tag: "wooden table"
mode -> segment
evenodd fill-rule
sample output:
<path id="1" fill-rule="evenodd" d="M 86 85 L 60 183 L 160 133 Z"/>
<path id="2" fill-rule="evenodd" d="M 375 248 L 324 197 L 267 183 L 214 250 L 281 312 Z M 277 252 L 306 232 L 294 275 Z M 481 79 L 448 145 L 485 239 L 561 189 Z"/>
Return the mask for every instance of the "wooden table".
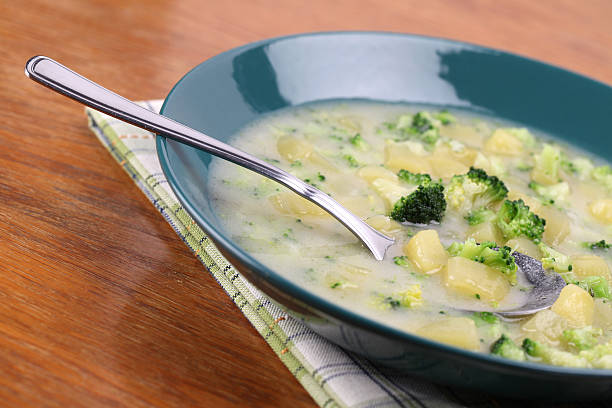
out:
<path id="1" fill-rule="evenodd" d="M 22 67 L 29 56 L 42 53 L 54 58 L 132 99 L 162 98 L 182 74 L 201 61 L 230 48 L 263 38 L 307 31 L 348 29 L 389 30 L 453 38 L 533 56 L 612 84 L 612 1 L 547 1 L 519 0 L 500 2 L 479 0 L 377 1 L 322 0 L 260 1 L 170 1 L 76 0 L 35 1 L 0 0 L 0 12 L 0 276 L 0 406 L 124 406 L 314 406 L 310 398 L 194 256 L 87 128 L 82 107 L 25 79 Z"/>

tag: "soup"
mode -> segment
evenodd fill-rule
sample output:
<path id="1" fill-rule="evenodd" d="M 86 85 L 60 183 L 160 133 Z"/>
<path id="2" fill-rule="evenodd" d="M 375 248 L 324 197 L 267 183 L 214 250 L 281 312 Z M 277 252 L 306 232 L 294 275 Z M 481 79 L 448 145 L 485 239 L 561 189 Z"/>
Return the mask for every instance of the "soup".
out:
<path id="1" fill-rule="evenodd" d="M 348 230 L 323 210 L 275 182 L 217 158 L 210 166 L 210 185 L 215 211 L 230 237 L 254 257 L 303 287 L 350 309 L 394 327 L 447 344 L 517 360 L 569 366 L 612 369 L 612 304 L 610 300 L 612 223 L 612 170 L 602 161 L 547 136 L 491 118 L 398 104 L 354 102 L 317 104 L 280 111 L 250 125 L 235 136 L 231 144 L 292 173 L 330 195 L 382 233 L 396 238 L 384 261 L 376 261 Z M 516 251 L 540 260 L 545 268 L 562 275 L 568 284 L 552 307 L 524 319 L 506 320 L 486 310 L 504 310 L 522 305 L 531 286 L 517 270 L 512 253 Z M 484 310 L 469 313 L 461 310 Z"/>

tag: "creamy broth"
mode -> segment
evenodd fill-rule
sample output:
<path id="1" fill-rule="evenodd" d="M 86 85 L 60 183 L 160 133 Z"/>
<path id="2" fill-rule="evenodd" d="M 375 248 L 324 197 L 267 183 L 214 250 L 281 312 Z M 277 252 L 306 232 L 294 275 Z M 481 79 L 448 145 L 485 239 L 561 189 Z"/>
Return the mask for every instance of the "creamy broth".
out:
<path id="1" fill-rule="evenodd" d="M 573 147 L 503 122 L 456 111 L 449 113 L 430 108 L 382 103 L 353 102 L 316 104 L 278 112 L 246 127 L 232 139 L 231 144 L 288 171 L 329 194 L 374 227 L 397 239 L 384 261 L 376 261 L 338 221 L 275 182 L 215 157 L 211 165 L 209 186 L 215 211 L 229 236 L 254 257 L 303 287 L 350 309 L 394 327 L 468 349 L 488 352 L 503 333 L 519 346 L 528 337 L 560 354 L 552 357 L 535 351 L 524 358 L 554 364 L 612 368 L 612 344 L 609 359 L 605 356 L 612 333 L 612 307 L 601 286 L 593 289 L 582 279 L 592 274 L 609 279 L 612 250 L 587 248 L 586 243 L 612 240 L 612 176 L 597 167 L 605 164 Z M 517 321 L 503 321 L 494 315 L 465 313 L 457 310 L 507 309 L 521 305 L 530 286 L 519 273 L 516 285 L 493 268 L 469 258 L 458 261 L 445 250 L 454 242 L 462 243 L 471 237 L 477 242 L 492 241 L 537 258 L 555 259 L 554 268 L 575 284 L 576 293 L 566 293 L 551 310 Z M 422 224 L 396 221 L 388 218 L 399 199 L 414 192 L 418 186 L 396 176 L 403 168 L 415 174 L 428 174 L 445 187 L 446 210 L 441 221 Z M 486 204 L 485 221 L 472 226 L 478 209 L 454 202 L 449 193 L 453 175 L 465 175 L 472 166 L 500 179 L 508 190 L 507 197 Z M 546 224 L 541 240 L 522 235 L 510 239 L 499 229 L 496 218 L 505 200 L 523 200 Z M 490 287 L 456 284 L 462 273 L 479 270 L 492 280 Z M 425 269 L 415 253 L 443 247 L 438 267 Z M 577 348 L 570 336 L 587 335 L 595 343 Z M 556 174 L 549 174 L 550 164 L 544 147 L 557 153 Z M 415 122 L 415 113 L 426 110 L 429 120 L 424 128 Z M 582 356 L 579 350 L 597 350 L 601 357 Z M 574 309 L 586 310 L 576 318 Z M 584 331 L 563 333 L 578 328 Z M 560 254 L 543 253 L 549 249 Z"/>

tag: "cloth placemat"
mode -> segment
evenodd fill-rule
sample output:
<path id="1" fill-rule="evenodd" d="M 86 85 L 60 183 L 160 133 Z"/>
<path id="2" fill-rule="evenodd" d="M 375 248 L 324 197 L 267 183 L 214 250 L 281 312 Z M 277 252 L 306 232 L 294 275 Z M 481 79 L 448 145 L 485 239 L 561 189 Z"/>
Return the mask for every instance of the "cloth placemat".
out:
<path id="1" fill-rule="evenodd" d="M 222 256 L 211 241 L 182 207 L 173 193 L 161 169 L 156 152 L 155 136 L 151 133 L 124 123 L 87 107 L 86 112 L 91 129 L 116 160 L 129 175 L 219 283 L 275 353 L 312 397 L 317 404 L 324 408 L 339 407 L 361 408 L 396 407 L 522 407 L 534 405 L 523 402 L 504 401 L 480 394 L 467 392 L 433 384 L 404 375 L 387 372 L 384 368 L 373 366 L 370 362 L 331 343 L 285 313 L 254 287 Z M 144 107 L 156 112 L 161 108 L 162 100 L 141 102 Z M 589 407 L 604 406 L 597 404 L 588 404 Z"/>

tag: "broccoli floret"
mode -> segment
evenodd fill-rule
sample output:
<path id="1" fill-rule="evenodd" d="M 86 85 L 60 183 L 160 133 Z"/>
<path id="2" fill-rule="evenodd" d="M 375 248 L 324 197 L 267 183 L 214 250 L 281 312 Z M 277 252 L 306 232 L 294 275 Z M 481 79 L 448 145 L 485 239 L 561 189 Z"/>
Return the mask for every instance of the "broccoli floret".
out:
<path id="1" fill-rule="evenodd" d="M 496 224 L 499 228 L 506 239 L 514 238 L 523 235 L 537 243 L 541 242 L 542 237 L 546 221 L 530 211 L 528 206 L 521 199 L 513 201 L 505 200 L 496 217 Z"/>
<path id="2" fill-rule="evenodd" d="M 545 363 L 555 365 L 571 367 L 588 367 L 589 363 L 586 358 L 564 351 L 558 350 L 547 345 L 527 338 L 525 338 L 522 344 L 522 347 L 526 354 L 530 356 L 538 359 Z"/>
<path id="3" fill-rule="evenodd" d="M 495 218 L 495 213 L 492 211 L 485 208 L 481 208 L 476 210 L 470 211 L 464 218 L 470 226 L 478 225 L 484 222 L 490 221 Z"/>
<path id="4" fill-rule="evenodd" d="M 539 243 L 538 247 L 543 255 L 541 262 L 544 269 L 552 269 L 556 272 L 562 274 L 566 272 L 570 272 L 572 268 L 571 262 L 569 257 L 557 251 L 543 243 Z"/>
<path id="5" fill-rule="evenodd" d="M 548 180 L 559 180 L 559 170 L 561 158 L 561 151 L 558 147 L 548 144 L 544 144 L 541 153 L 535 156 L 535 165 L 533 173 L 541 176 Z"/>
<path id="6" fill-rule="evenodd" d="M 446 209 L 446 202 L 444 198 L 444 187 L 438 183 L 432 183 L 426 186 L 421 185 L 414 191 L 408 195 L 400 198 L 395 204 L 390 216 L 393 219 L 400 222 L 406 221 L 421 224 L 427 224 L 433 221 L 440 222 Z"/>
<path id="7" fill-rule="evenodd" d="M 482 263 L 492 268 L 496 269 L 506 276 L 510 283 L 514 285 L 517 281 L 516 273 L 518 268 L 515 262 L 514 258 L 511 254 L 511 249 L 506 246 L 497 249 L 493 249 L 497 246 L 494 242 L 484 242 L 478 245 L 475 240 L 471 238 L 462 243 L 455 242 L 448 248 L 448 252 L 453 256 L 458 256 Z"/>
<path id="8" fill-rule="evenodd" d="M 524 128 L 504 128 L 503 130 L 509 133 L 517 138 L 522 142 L 524 146 L 529 148 L 535 146 L 536 141 L 534 136 L 530 133 L 528 129 Z"/>
<path id="9" fill-rule="evenodd" d="M 590 294 L 593 298 L 611 299 L 610 288 L 609 284 L 606 278 L 598 276 L 588 276 L 583 279 L 578 279 L 573 273 L 570 272 L 566 273 L 561 273 L 561 275 L 565 281 L 569 284 L 574 284 L 582 288 Z"/>
<path id="10" fill-rule="evenodd" d="M 436 143 L 440 136 L 439 133 L 439 128 L 441 121 L 432 116 L 429 112 L 417 112 L 412 118 L 408 115 L 402 115 L 398 120 L 396 126 L 388 127 L 391 131 L 397 129 L 403 138 L 414 138 L 421 141 L 427 145 L 432 146 Z"/>
<path id="11" fill-rule="evenodd" d="M 479 209 L 501 200 L 507 196 L 508 190 L 502 181 L 497 176 L 489 176 L 484 170 L 471 167 L 467 174 L 453 176 L 448 187 L 446 196 L 450 206 L 464 213 L 472 209 Z"/>
<path id="12" fill-rule="evenodd" d="M 608 165 L 603 165 L 605 166 L 600 166 L 593 169 L 591 173 L 592 178 L 609 189 L 612 189 L 612 168 Z"/>
<path id="13" fill-rule="evenodd" d="M 433 115 L 435 119 L 439 120 L 440 121 L 442 125 L 448 125 L 452 123 L 456 122 L 456 117 L 448 112 L 448 111 L 444 110 Z"/>
<path id="14" fill-rule="evenodd" d="M 500 320 L 498 316 L 491 312 L 474 312 L 473 316 L 474 316 L 477 327 L 481 327 L 480 326 L 485 323 L 488 324 L 495 324 L 500 322 Z M 484 323 L 480 324 L 479 325 L 479 321 Z"/>
<path id="15" fill-rule="evenodd" d="M 587 350 L 593 348 L 598 342 L 597 338 L 603 334 L 603 330 L 600 328 L 595 328 L 591 326 L 586 326 L 588 327 L 564 330 L 562 334 L 562 339 L 566 345 L 570 350 L 577 351 Z"/>
<path id="16" fill-rule="evenodd" d="M 431 176 L 428 174 L 413 173 L 405 169 L 401 169 L 398 173 L 398 177 L 405 182 L 414 185 L 429 185 L 432 181 Z"/>
<path id="17" fill-rule="evenodd" d="M 607 243 L 606 241 L 602 239 L 602 240 L 594 242 L 584 242 L 582 243 L 583 247 L 593 250 L 608 250 L 612 245 L 612 244 Z"/>
<path id="18" fill-rule="evenodd" d="M 501 357 L 518 361 L 525 361 L 526 359 L 525 352 L 518 346 L 509 337 L 504 334 L 503 333 L 499 339 L 491 345 L 491 353 Z"/>
<path id="19" fill-rule="evenodd" d="M 367 143 L 363 138 L 360 133 L 356 133 L 355 135 L 349 138 L 349 142 L 356 147 L 361 150 L 365 151 L 369 149 L 369 147 Z"/>
<path id="20" fill-rule="evenodd" d="M 555 184 L 547 186 L 541 184 L 533 181 L 528 184 L 529 188 L 533 190 L 542 198 L 548 200 L 546 201 L 552 200 L 555 202 L 565 201 L 570 193 L 570 188 L 568 182 L 562 182 Z"/>
<path id="21" fill-rule="evenodd" d="M 488 337 L 492 339 L 498 338 L 502 333 L 503 328 L 500 320 L 494 313 L 488 312 L 474 312 L 472 317 L 477 327 L 481 328 L 485 328 L 485 332 Z"/>

